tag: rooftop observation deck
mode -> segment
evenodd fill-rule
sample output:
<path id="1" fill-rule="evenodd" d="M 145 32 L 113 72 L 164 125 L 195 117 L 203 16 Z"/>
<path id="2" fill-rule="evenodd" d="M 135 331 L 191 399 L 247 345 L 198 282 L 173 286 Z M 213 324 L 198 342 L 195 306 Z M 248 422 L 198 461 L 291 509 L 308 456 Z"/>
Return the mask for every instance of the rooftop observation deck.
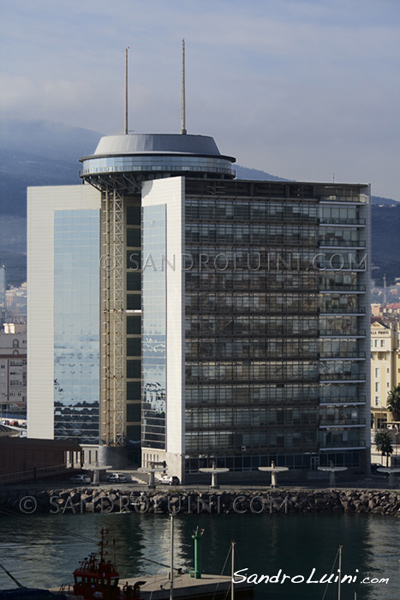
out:
<path id="1" fill-rule="evenodd" d="M 118 178 L 119 174 L 145 175 L 150 178 L 184 174 L 195 176 L 201 175 L 212 177 L 233 178 L 235 173 L 231 166 L 235 159 L 229 156 L 221 155 L 213 138 L 208 136 L 173 134 L 128 134 L 102 137 L 93 155 L 80 158 L 83 167 L 79 175 L 94 185 L 93 177 L 100 177 L 106 175 Z"/>

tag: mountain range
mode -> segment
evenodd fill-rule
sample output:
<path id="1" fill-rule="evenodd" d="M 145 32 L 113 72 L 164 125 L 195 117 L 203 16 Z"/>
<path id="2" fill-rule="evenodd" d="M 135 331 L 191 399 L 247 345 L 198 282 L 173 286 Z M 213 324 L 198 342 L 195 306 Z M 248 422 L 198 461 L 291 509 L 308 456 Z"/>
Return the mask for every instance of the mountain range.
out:
<path id="1" fill-rule="evenodd" d="M 53 123 L 46 121 L 34 121 L 0 120 L 0 261 L 5 260 L 7 267 L 9 284 L 18 285 L 26 279 L 26 187 L 31 186 L 56 185 L 71 185 L 80 183 L 78 158 L 93 153 L 102 134 L 81 128 L 73 128 L 60 123 Z M 372 196 L 372 257 L 374 279 L 379 286 L 385 273 L 389 284 L 400 274 L 400 204 L 392 199 Z M 235 165 L 237 178 L 260 180 L 288 180 L 260 170 Z"/>

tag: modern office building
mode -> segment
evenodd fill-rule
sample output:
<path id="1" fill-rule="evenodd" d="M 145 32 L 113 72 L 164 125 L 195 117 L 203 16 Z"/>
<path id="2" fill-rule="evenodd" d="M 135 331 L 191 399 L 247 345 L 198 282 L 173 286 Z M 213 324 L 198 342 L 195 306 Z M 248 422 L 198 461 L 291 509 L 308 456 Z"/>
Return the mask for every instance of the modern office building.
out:
<path id="1" fill-rule="evenodd" d="M 369 451 L 369 292 L 369 187 L 360 184 L 235 181 L 232 157 L 221 155 L 211 137 L 188 135 L 134 135 L 103 137 L 93 155 L 81 159 L 83 186 L 31 189 L 28 213 L 29 353 L 34 369 L 29 362 L 29 435 L 36 437 L 72 437 L 90 445 L 98 440 L 106 461 L 115 461 L 141 441 L 142 465 L 166 461 L 169 473 L 183 480 L 215 462 L 236 472 L 254 471 L 271 461 L 294 468 L 308 469 L 331 463 L 367 470 Z M 88 428 L 86 414 L 93 418 Z"/>
<path id="2" fill-rule="evenodd" d="M 142 190 L 143 362 L 143 410 L 142 453 L 144 463 L 165 460 L 172 472 L 182 478 L 214 463 L 234 471 L 253 471 L 272 462 L 294 468 L 308 469 L 331 462 L 356 468 L 367 468 L 369 439 L 368 316 L 368 270 L 366 265 L 369 236 L 369 191 L 367 186 L 284 182 L 214 181 L 186 177 L 145 183 Z"/>

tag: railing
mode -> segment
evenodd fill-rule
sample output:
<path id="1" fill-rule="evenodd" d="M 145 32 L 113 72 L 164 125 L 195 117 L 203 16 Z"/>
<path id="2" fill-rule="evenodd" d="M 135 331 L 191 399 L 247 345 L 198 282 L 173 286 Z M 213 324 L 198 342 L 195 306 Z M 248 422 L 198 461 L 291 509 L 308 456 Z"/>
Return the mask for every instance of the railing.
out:
<path id="1" fill-rule="evenodd" d="M 353 329 L 350 331 L 343 332 L 343 331 L 326 330 L 320 329 L 320 333 L 319 331 L 320 336 L 327 337 L 336 337 L 341 338 L 345 337 L 364 336 L 366 335 L 366 330 L 364 329 L 360 329 L 356 328 L 358 329 Z"/>
<path id="2" fill-rule="evenodd" d="M 323 239 L 319 240 L 319 247 L 341 247 L 346 248 L 351 247 L 366 248 L 366 242 L 362 240 L 363 241 L 357 241 L 339 240 L 335 238 L 333 239 Z"/>
<path id="3" fill-rule="evenodd" d="M 366 291 L 366 285 L 350 284 L 346 284 L 332 281 L 329 285 L 329 288 L 326 283 L 326 287 L 321 286 L 319 290 L 321 292 L 338 293 L 336 292 L 347 291 L 351 292 L 358 291 Z"/>
<path id="4" fill-rule="evenodd" d="M 350 404 L 358 402 L 362 403 L 366 403 L 366 398 L 365 396 L 355 397 L 341 397 L 333 396 L 329 398 L 321 398 L 320 401 L 320 405 L 329 404 Z"/>
<path id="5" fill-rule="evenodd" d="M 341 350 L 339 357 L 337 354 L 321 353 L 320 358 L 323 359 L 336 359 L 338 360 L 346 358 L 363 358 L 367 357 L 365 352 L 357 351 L 352 352 L 350 351 L 345 351 Z"/>
<path id="6" fill-rule="evenodd" d="M 327 442 L 319 444 L 320 450 L 326 450 L 340 448 L 349 448 L 366 447 L 366 441 L 364 440 L 345 441 L 336 440 Z"/>
<path id="7" fill-rule="evenodd" d="M 365 381 L 366 379 L 366 375 L 364 374 L 354 374 L 336 373 L 333 373 L 329 374 L 321 374 L 320 376 L 320 380 L 324 382 L 331 381 L 345 381 L 360 380 Z"/>
<path id="8" fill-rule="evenodd" d="M 321 316 L 335 314 L 343 314 L 348 315 L 365 314 L 366 311 L 364 307 L 360 308 L 356 307 L 335 307 L 331 308 L 323 307 L 324 308 L 320 308 L 320 313 L 319 313 Z"/>
<path id="9" fill-rule="evenodd" d="M 363 218 L 356 219 L 344 218 L 332 218 L 322 217 L 318 220 L 321 225 L 332 224 L 341 224 L 358 225 L 362 226 L 366 224 L 366 220 Z"/>
<path id="10" fill-rule="evenodd" d="M 366 425 L 366 418 L 360 418 L 354 419 L 350 418 L 348 419 L 344 418 L 340 419 L 333 419 L 321 418 L 320 423 L 320 427 L 339 426 L 343 426 L 345 427 L 351 425 Z"/>

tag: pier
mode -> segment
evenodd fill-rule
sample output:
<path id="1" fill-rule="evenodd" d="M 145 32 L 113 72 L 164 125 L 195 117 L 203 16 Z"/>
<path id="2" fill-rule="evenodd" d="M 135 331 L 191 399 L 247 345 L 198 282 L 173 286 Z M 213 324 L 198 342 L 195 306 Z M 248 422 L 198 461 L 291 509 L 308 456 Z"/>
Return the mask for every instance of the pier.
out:
<path id="1" fill-rule="evenodd" d="M 202 574 L 200 579 L 193 578 L 188 574 L 176 574 L 175 572 L 173 586 L 173 598 L 177 600 L 205 600 L 213 598 L 217 599 L 226 598 L 232 584 L 230 576 Z M 120 583 L 121 589 L 125 585 L 134 586 L 137 581 L 146 581 L 146 583 L 140 587 L 140 596 L 145 600 L 169 600 L 170 596 L 170 583 L 169 574 L 162 574 L 126 579 L 121 578 Z M 253 584 L 245 582 L 234 584 L 235 594 L 235 598 L 240 598 L 243 600 L 249 599 L 253 597 Z"/>

